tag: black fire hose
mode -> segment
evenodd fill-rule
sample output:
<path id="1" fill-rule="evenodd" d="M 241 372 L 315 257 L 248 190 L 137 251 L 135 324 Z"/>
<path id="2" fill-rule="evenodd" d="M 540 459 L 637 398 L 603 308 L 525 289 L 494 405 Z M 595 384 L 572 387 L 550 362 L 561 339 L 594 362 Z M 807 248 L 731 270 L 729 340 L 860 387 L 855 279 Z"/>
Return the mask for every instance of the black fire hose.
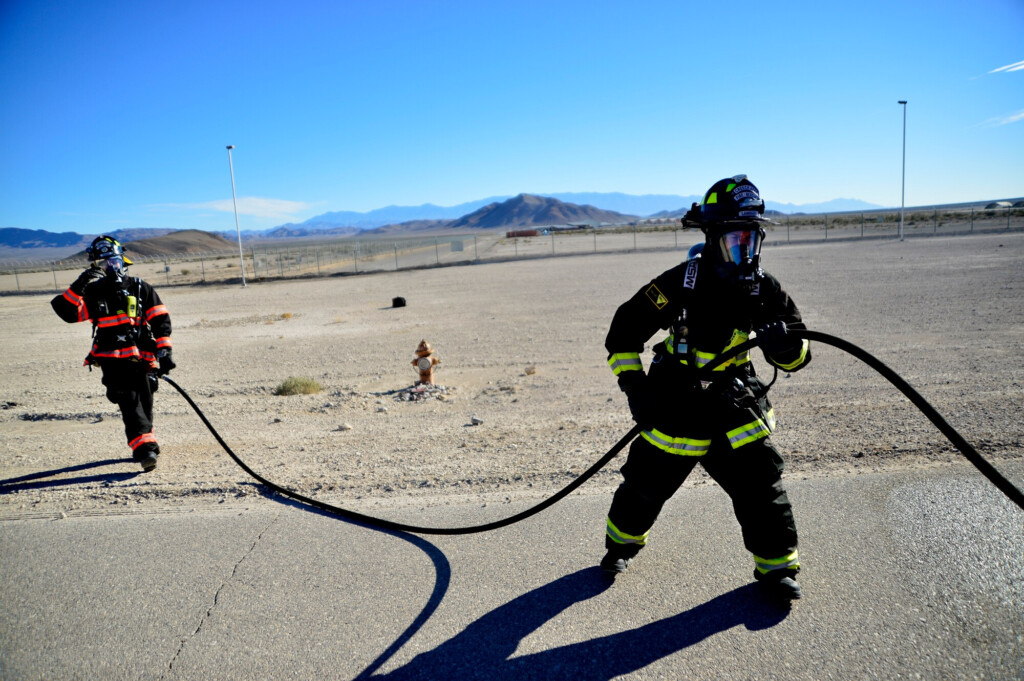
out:
<path id="1" fill-rule="evenodd" d="M 319 501 L 271 482 L 254 471 L 233 452 L 192 399 L 176 382 L 164 374 L 163 379 L 177 390 L 193 409 L 228 455 L 249 475 L 275 492 L 339 516 L 384 529 L 422 534 L 455 535 L 485 532 L 516 523 L 540 512 L 556 503 L 579 487 L 603 467 L 640 433 L 641 427 L 636 425 L 590 468 L 562 489 L 540 503 L 517 514 L 491 522 L 473 526 L 453 528 L 436 528 L 411 525 L 374 517 Z M 793 329 L 790 335 L 831 345 L 856 357 L 876 370 L 902 392 L 949 439 L 951 443 L 1001 491 L 1024 510 L 1024 492 L 1017 488 L 975 450 L 928 402 L 897 374 L 878 359 L 852 343 L 830 335 L 814 331 Z M 739 354 L 757 346 L 757 339 L 745 342 L 731 349 L 704 366 L 700 371 L 709 372 Z"/>

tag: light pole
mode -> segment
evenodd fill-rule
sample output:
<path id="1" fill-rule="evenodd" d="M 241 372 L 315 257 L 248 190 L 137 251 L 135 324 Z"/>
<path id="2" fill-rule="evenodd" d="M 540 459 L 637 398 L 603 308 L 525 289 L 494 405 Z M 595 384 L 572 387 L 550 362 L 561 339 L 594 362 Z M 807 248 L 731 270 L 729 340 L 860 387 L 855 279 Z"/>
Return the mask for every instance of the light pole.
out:
<path id="1" fill-rule="evenodd" d="M 234 177 L 233 172 L 233 166 L 231 152 L 235 145 L 226 145 L 228 155 L 230 176 L 231 176 L 232 193 L 236 226 L 236 231 L 239 248 L 242 287 L 246 287 L 244 271 L 244 261 L 238 216 Z"/>
<path id="2" fill-rule="evenodd" d="M 903 109 L 903 148 L 902 155 L 903 159 L 902 164 L 901 195 L 901 205 L 899 231 L 899 237 L 900 241 L 904 241 L 904 215 L 905 193 L 905 183 L 906 131 L 906 106 L 908 102 L 905 100 L 899 100 L 898 104 L 902 105 Z"/>

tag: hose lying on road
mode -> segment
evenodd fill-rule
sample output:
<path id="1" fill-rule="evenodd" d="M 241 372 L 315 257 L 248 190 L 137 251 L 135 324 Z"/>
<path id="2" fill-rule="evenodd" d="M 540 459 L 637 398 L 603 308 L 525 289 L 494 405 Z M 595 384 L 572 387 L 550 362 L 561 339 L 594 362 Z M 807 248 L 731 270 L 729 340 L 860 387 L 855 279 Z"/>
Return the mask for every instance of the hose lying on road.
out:
<path id="1" fill-rule="evenodd" d="M 521 521 L 553 505 L 578 488 L 604 466 L 640 433 L 640 425 L 635 426 L 592 466 L 565 487 L 540 503 L 517 514 L 491 522 L 473 526 L 450 528 L 421 527 L 374 517 L 319 501 L 271 482 L 254 471 L 234 453 L 188 394 L 175 382 L 164 374 L 163 379 L 177 390 L 193 409 L 228 455 L 249 475 L 273 491 L 339 516 L 384 529 L 422 534 L 455 535 L 489 531 Z M 895 372 L 875 357 L 848 341 L 820 332 L 792 329 L 790 335 L 831 345 L 852 355 L 872 367 L 903 393 L 950 441 L 987 478 L 1020 508 L 1024 510 L 1024 492 L 1016 487 L 974 449 L 929 403 Z M 703 367 L 701 372 L 709 372 L 733 357 L 756 346 L 756 338 L 736 346 Z"/>

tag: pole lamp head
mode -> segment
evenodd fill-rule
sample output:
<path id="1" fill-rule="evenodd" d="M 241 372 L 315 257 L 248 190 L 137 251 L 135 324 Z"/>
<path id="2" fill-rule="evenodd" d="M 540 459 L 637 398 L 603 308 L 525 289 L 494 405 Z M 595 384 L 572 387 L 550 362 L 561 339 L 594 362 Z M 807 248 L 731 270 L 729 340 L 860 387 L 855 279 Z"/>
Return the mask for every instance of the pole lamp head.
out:
<path id="1" fill-rule="evenodd" d="M 226 148 L 227 150 L 231 150 L 235 148 L 234 145 L 227 145 Z"/>
<path id="2" fill-rule="evenodd" d="M 905 100 L 900 100 L 899 99 L 898 104 L 902 105 L 906 105 L 908 102 Z"/>

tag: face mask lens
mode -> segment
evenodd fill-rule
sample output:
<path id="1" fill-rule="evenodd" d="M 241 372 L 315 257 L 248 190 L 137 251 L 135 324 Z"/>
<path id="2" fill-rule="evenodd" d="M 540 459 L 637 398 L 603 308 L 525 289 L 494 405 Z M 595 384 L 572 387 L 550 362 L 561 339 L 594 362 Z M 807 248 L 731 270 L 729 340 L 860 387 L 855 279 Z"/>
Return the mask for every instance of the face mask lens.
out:
<path id="1" fill-rule="evenodd" d="M 755 257 L 759 252 L 760 234 L 753 229 L 748 231 L 735 231 L 724 234 L 720 239 L 720 244 L 723 261 L 732 264 L 741 264 Z"/>
<path id="2" fill-rule="evenodd" d="M 124 262 L 122 256 L 115 256 L 108 258 L 104 262 L 105 271 L 110 275 L 119 277 L 124 274 Z"/>

